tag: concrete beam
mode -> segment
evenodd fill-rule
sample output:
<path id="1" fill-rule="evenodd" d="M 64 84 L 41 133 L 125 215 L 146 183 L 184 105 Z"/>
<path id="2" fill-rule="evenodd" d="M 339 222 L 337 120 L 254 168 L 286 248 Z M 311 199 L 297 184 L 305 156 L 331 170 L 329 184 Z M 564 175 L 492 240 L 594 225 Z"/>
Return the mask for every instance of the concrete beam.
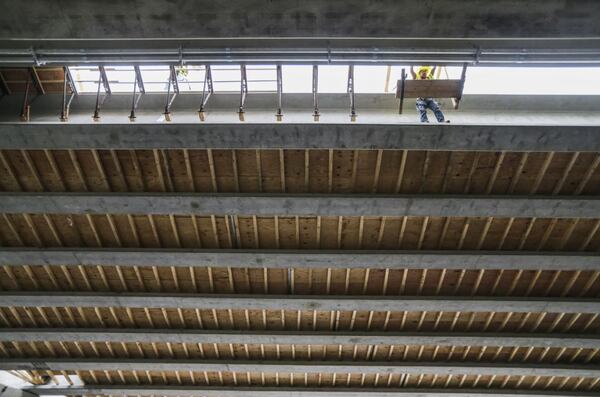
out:
<path id="1" fill-rule="evenodd" d="M 599 37 L 600 33 L 597 19 L 600 14 L 600 6 L 595 0 L 579 0 L 574 11 L 572 2 L 565 0 L 547 0 L 543 2 L 516 2 L 509 0 L 497 0 L 491 7 L 485 2 L 462 0 L 434 0 L 425 4 L 418 4 L 408 0 L 383 0 L 375 1 L 347 0 L 342 8 L 317 0 L 294 1 L 288 0 L 273 2 L 267 0 L 235 1 L 226 3 L 158 0 L 146 0 L 142 6 L 135 7 L 119 2 L 99 3 L 93 0 L 70 1 L 66 7 L 49 8 L 44 0 L 31 0 L 21 6 L 18 13 L 3 14 L 0 18 L 0 37 L 11 39 L 36 39 L 42 43 L 44 39 L 154 39 L 157 47 L 161 40 L 172 38 L 237 38 L 241 41 L 249 41 L 258 37 L 333 37 L 484 38 L 542 38 Z M 13 4 L 8 0 L 1 0 L 0 5 L 7 7 Z"/>
<path id="2" fill-rule="evenodd" d="M 433 333 L 421 332 L 417 333 L 369 332 L 283 331 L 233 331 L 221 330 L 217 331 L 158 329 L 71 329 L 19 328 L 0 328 L 0 340 L 16 342 L 34 342 L 38 341 L 69 342 L 158 343 L 185 343 L 190 344 L 209 343 L 228 344 L 232 343 L 274 345 L 402 345 L 419 346 L 424 345 L 447 346 L 477 346 L 566 348 L 600 349 L 600 336 L 559 334 L 462 333 Z"/>
<path id="3" fill-rule="evenodd" d="M 231 372 L 243 373 L 250 372 L 273 373 L 334 373 L 396 375 L 402 374 L 417 375 L 443 375 L 524 376 L 586 377 L 600 377 L 600 367 L 588 365 L 508 364 L 500 364 L 480 362 L 473 363 L 455 362 L 432 363 L 426 362 L 322 361 L 279 361 L 235 360 L 168 360 L 146 359 L 51 359 L 44 358 L 17 359 L 4 358 L 0 363 L 0 370 L 55 371 L 136 371 Z"/>
<path id="4" fill-rule="evenodd" d="M 468 251 L 446 250 L 403 251 L 399 250 L 267 250 L 157 249 L 71 248 L 40 248 L 2 247 L 0 251 L 0 264 L 10 266 L 33 265 L 133 266 L 218 267 L 251 268 L 324 268 L 331 269 L 364 268 L 405 269 L 470 269 L 541 270 L 583 270 L 596 271 L 600 270 L 600 254 L 587 252 Z"/>
<path id="5" fill-rule="evenodd" d="M 597 126 L 557 126 L 471 125 L 355 124 L 181 124 L 171 123 L 149 124 L 76 124 L 55 122 L 57 123 L 0 123 L 0 149 L 203 149 L 207 148 L 222 149 L 390 149 L 425 150 L 510 151 L 521 151 L 600 152 L 600 133 Z"/>
<path id="6" fill-rule="evenodd" d="M 0 197 L 0 213 L 54 214 L 165 214 L 289 216 L 389 216 L 482 217 L 595 218 L 600 215 L 600 197 L 586 196 L 495 196 L 423 195 L 352 195 L 332 194 L 328 195 L 272 194 L 146 193 L 39 193 L 1 192 Z"/>
<path id="7" fill-rule="evenodd" d="M 538 397 L 597 397 L 597 392 L 582 392 L 563 389 L 559 391 L 507 389 L 475 389 L 471 388 L 457 389 L 440 388 L 436 389 L 418 388 L 346 388 L 340 387 L 330 388 L 239 387 L 183 386 L 170 385 L 166 386 L 146 385 L 131 386 L 115 385 L 56 386 L 49 385 L 45 386 L 33 386 L 27 389 L 32 392 L 40 395 L 71 395 L 78 396 L 85 395 L 126 396 L 203 397 L 317 397 L 325 395 L 339 397 L 444 397 L 513 397 L 517 396 Z"/>
<path id="8" fill-rule="evenodd" d="M 266 295 L 192 294 L 134 293 L 96 293 L 74 292 L 70 293 L 54 292 L 35 293 L 13 292 L 0 292 L 0 307 L 98 307 L 131 308 L 164 308 L 234 310 L 352 311 L 374 311 L 378 312 L 395 311 L 420 312 L 424 311 L 439 312 L 514 312 L 525 313 L 529 312 L 576 313 L 600 314 L 600 301 L 587 299 L 541 298 L 520 298 L 426 297 L 351 296 Z"/>

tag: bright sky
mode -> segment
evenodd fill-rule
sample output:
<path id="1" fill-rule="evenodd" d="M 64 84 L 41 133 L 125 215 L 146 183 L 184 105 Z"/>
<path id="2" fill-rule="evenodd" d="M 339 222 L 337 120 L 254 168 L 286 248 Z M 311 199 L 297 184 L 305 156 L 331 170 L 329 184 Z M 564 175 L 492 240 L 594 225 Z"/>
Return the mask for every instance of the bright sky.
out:
<path id="1" fill-rule="evenodd" d="M 573 68 L 490 67 L 468 67 L 464 94 L 517 95 L 600 95 L 600 68 L 581 67 Z M 389 82 L 386 88 L 388 66 L 355 66 L 354 77 L 356 93 L 394 93 L 396 82 L 400 77 L 403 66 L 392 66 L 389 70 Z M 283 93 L 312 93 L 312 65 L 284 65 L 282 69 L 283 85 Z M 347 84 L 348 66 L 326 65 L 319 66 L 318 89 L 319 93 L 345 93 Z M 276 65 L 247 65 L 248 92 L 276 92 Z M 214 65 L 212 71 L 215 92 L 240 92 L 240 65 Z M 169 70 L 167 66 L 140 66 L 146 92 L 166 92 Z M 133 66 L 107 67 L 105 67 L 112 92 L 131 92 L 134 79 Z M 70 68 L 80 92 L 97 92 L 98 70 L 94 67 L 84 66 Z M 178 76 L 180 91 L 202 91 L 205 71 L 203 66 L 188 66 L 187 76 Z M 442 70 L 440 78 L 460 78 L 461 67 L 449 67 Z"/>

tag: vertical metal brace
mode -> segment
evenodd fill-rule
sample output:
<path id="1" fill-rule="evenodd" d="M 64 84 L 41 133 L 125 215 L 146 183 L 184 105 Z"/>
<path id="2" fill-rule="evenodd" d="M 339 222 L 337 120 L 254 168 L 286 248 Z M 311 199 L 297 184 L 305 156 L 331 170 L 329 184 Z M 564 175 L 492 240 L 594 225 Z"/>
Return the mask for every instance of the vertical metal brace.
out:
<path id="1" fill-rule="evenodd" d="M 106 76 L 106 72 L 104 66 L 99 66 L 99 70 L 102 78 L 102 80 L 104 87 L 105 92 L 107 95 L 111 95 L 111 90 L 107 75 Z"/>
<path id="2" fill-rule="evenodd" d="M 347 93 L 348 91 L 350 102 L 350 118 L 351 122 L 355 122 L 356 120 L 355 100 L 354 89 L 354 65 L 349 65 L 348 74 Z"/>
<path id="3" fill-rule="evenodd" d="M 134 67 L 135 77 L 136 78 L 140 94 L 140 95 L 145 94 L 145 89 L 144 84 L 141 73 L 139 65 L 135 65 Z"/>
<path id="4" fill-rule="evenodd" d="M 457 109 L 458 109 L 460 102 L 462 98 L 462 95 L 464 88 L 465 81 L 466 79 L 467 63 L 464 63 L 463 66 L 461 74 L 459 89 L 459 96 L 455 98 L 452 99 L 455 111 Z"/>
<path id="5" fill-rule="evenodd" d="M 43 95 L 46 93 L 40 78 L 39 77 L 38 73 L 35 67 L 30 67 L 29 71 L 33 79 L 34 84 L 38 93 L 38 94 Z"/>
<path id="6" fill-rule="evenodd" d="M 26 122 L 30 121 L 30 109 L 31 107 L 29 103 L 29 94 L 31 82 L 31 76 L 28 74 L 23 104 L 20 116 L 20 120 L 24 122 Z"/>
<path id="7" fill-rule="evenodd" d="M 201 121 L 205 121 L 206 118 L 205 113 L 205 108 L 211 95 L 214 93 L 212 77 L 211 69 L 210 65 L 205 65 L 205 75 L 201 100 L 201 104 L 198 113 L 199 117 Z"/>
<path id="8" fill-rule="evenodd" d="M 279 63 L 276 68 L 277 80 L 277 87 L 278 103 L 278 107 L 276 115 L 276 121 L 281 122 L 283 117 L 282 110 L 282 67 Z"/>
<path id="9" fill-rule="evenodd" d="M 135 74 L 133 90 L 132 102 L 132 106 L 129 118 L 130 121 L 133 122 L 136 120 L 136 114 L 135 114 L 139 100 L 145 91 L 144 89 L 143 82 L 140 71 L 139 66 L 135 65 L 134 68 Z M 139 85 L 139 90 L 140 92 L 138 96 L 136 90 Z"/>
<path id="10" fill-rule="evenodd" d="M 64 74 L 63 95 L 61 113 L 60 117 L 60 121 L 67 122 L 69 116 L 70 106 L 76 94 L 75 85 L 72 79 L 69 71 L 67 66 L 63 67 Z M 68 89 L 72 90 L 71 91 L 69 99 L 67 100 Z"/>
<path id="11" fill-rule="evenodd" d="M 100 116 L 99 111 L 104 101 L 111 93 L 109 84 L 104 67 L 99 65 L 99 74 L 97 90 L 96 101 L 95 108 L 93 116 L 93 121 L 100 121 Z M 100 99 L 100 87 L 103 86 L 104 88 L 105 94 Z"/>
<path id="12" fill-rule="evenodd" d="M 240 102 L 239 109 L 238 113 L 240 121 L 245 121 L 245 112 L 244 107 L 245 109 L 245 103 L 248 91 L 247 84 L 247 79 L 246 68 L 245 64 L 241 64 L 240 67 L 241 76 L 240 85 Z"/>
<path id="13" fill-rule="evenodd" d="M 404 67 L 401 71 L 401 79 L 398 83 L 398 85 L 397 89 L 399 93 L 400 102 L 399 103 L 399 109 L 398 114 L 402 114 L 403 110 L 403 106 L 405 94 L 405 84 L 406 78 L 407 76 Z"/>
<path id="14" fill-rule="evenodd" d="M 75 84 L 75 80 L 74 80 L 70 70 L 67 66 L 66 68 L 67 74 L 67 76 L 69 80 L 70 87 L 71 89 L 73 94 L 78 95 L 78 93 L 77 88 Z"/>
<path id="15" fill-rule="evenodd" d="M 320 116 L 318 102 L 318 67 L 317 65 L 313 65 L 312 83 L 313 103 L 314 108 L 313 115 L 313 120 L 318 123 Z"/>
<path id="16" fill-rule="evenodd" d="M 2 73 L 0 71 L 0 85 L 2 89 L 3 95 L 11 95 L 11 91 Z"/>
<path id="17" fill-rule="evenodd" d="M 171 64 L 170 69 L 168 85 L 167 96 L 164 115 L 166 121 L 171 121 L 171 114 L 170 109 L 176 97 L 179 92 L 179 88 L 177 82 L 177 77 L 175 67 Z M 170 90 L 173 85 L 173 95 L 171 96 Z"/>

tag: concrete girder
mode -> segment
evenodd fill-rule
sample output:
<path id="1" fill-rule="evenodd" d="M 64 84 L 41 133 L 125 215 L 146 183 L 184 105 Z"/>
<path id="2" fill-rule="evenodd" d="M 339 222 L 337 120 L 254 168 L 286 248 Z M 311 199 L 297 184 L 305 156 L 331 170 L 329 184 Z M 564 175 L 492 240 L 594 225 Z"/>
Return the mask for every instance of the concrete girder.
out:
<path id="1" fill-rule="evenodd" d="M 0 340 L 16 342 L 35 342 L 40 341 L 63 342 L 75 342 L 152 343 L 184 343 L 195 344 L 199 343 L 285 345 L 401 345 L 470 346 L 480 346 L 566 348 L 600 349 L 600 338 L 592 335 L 558 334 L 465 333 L 401 332 L 338 332 L 316 331 L 254 331 L 250 330 L 238 331 L 217 330 L 219 331 L 158 329 L 71 329 L 19 328 L 0 328 Z"/>
<path id="2" fill-rule="evenodd" d="M 600 152 L 600 133 L 597 126 L 474 125 L 370 124 L 181 124 L 171 123 L 149 124 L 74 124 L 57 122 L 53 123 L 0 123 L 0 149 L 216 149 L 380 149 L 494 151 L 525 152 L 529 151 L 588 152 Z"/>
<path id="3" fill-rule="evenodd" d="M 296 250 L 162 249 L 70 248 L 37 248 L 4 247 L 0 249 L 0 264 L 11 266 L 27 265 L 120 266 L 230 267 L 239 268 L 326 268 L 330 269 L 365 268 L 407 269 L 458 269 L 553 270 L 600 270 L 600 255 L 596 253 L 582 252 L 506 251 L 480 251 L 433 250 L 408 251 L 396 250 Z"/>
<path id="4" fill-rule="evenodd" d="M 0 370 L 59 371 L 143 371 L 220 372 L 246 373 L 250 372 L 271 373 L 349 373 L 391 375 L 407 374 L 412 375 L 433 375 L 452 376 L 467 375 L 498 376 L 545 376 L 568 377 L 587 377 L 594 378 L 600 376 L 600 367 L 591 365 L 519 364 L 476 362 L 478 363 L 456 362 L 445 362 L 441 363 L 404 361 L 400 362 L 388 361 L 384 362 L 370 361 L 287 361 L 227 360 L 170 360 L 148 359 L 57 359 L 44 358 L 24 359 L 8 358 L 0 361 Z"/>
<path id="5" fill-rule="evenodd" d="M 516 2 L 508 0 L 498 0 L 492 3 L 479 1 L 457 0 L 435 0 L 425 3 L 417 3 L 407 0 L 382 0 L 378 1 L 346 0 L 343 6 L 317 0 L 294 1 L 288 0 L 273 2 L 266 0 L 238 1 L 233 2 L 146 0 L 141 7 L 133 7 L 128 3 L 114 2 L 101 3 L 91 0 L 64 3 L 59 7 L 48 7 L 44 0 L 32 0 L 19 5 L 18 12 L 4 13 L 0 19 L 0 36 L 7 39 L 33 39 L 43 43 L 44 39 L 153 39 L 157 47 L 164 38 L 236 38 L 247 41 L 257 38 L 279 37 L 283 38 L 296 37 L 346 38 L 375 37 L 395 38 L 402 37 L 418 39 L 427 38 L 567 38 L 600 37 L 600 29 L 597 20 L 600 15 L 600 5 L 595 0 L 581 0 L 575 3 L 565 0 L 548 0 L 541 2 Z M 2 0 L 0 4 L 9 10 L 13 4 L 8 0 Z"/>
<path id="6" fill-rule="evenodd" d="M 400 311 L 413 312 L 492 312 L 539 313 L 547 312 L 556 313 L 579 313 L 600 314 L 600 301 L 592 299 L 536 298 L 514 298 L 496 297 L 490 298 L 438 297 L 340 296 L 285 295 L 201 294 L 123 293 L 49 292 L 0 292 L 0 307 L 98 307 L 131 308 L 164 308 L 234 310 L 274 310 L 329 311 L 355 311 L 396 312 Z"/>
<path id="7" fill-rule="evenodd" d="M 597 219 L 600 213 L 600 198 L 592 196 L 524 196 L 430 195 L 406 195 L 282 194 L 174 193 L 44 193 L 0 192 L 0 212 L 9 213 L 52 214 L 141 214 L 168 215 L 173 214 L 220 215 L 295 216 L 391 216 L 478 217 L 551 218 Z"/>
<path id="8" fill-rule="evenodd" d="M 341 387 L 329 388 L 307 388 L 295 387 L 291 388 L 277 387 L 239 387 L 177 386 L 171 385 L 167 386 L 145 385 L 132 386 L 118 385 L 87 385 L 83 386 L 34 386 L 27 390 L 40 395 L 77 395 L 135 396 L 194 397 L 316 397 L 325 395 L 339 397 L 449 397 L 526 397 L 597 397 L 597 392 L 582 392 L 563 389 L 558 391 L 505 389 L 476 389 L 470 388 L 458 389 L 442 388 L 434 389 L 420 388 L 416 389 L 408 388 L 345 388 Z"/>

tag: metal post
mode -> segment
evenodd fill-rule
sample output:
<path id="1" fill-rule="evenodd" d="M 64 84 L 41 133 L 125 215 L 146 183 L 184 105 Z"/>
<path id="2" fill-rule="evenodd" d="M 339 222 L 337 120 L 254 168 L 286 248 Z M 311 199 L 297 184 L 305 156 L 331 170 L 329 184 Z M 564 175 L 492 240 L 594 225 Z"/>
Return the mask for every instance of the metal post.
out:
<path id="1" fill-rule="evenodd" d="M 313 65 L 312 87 L 313 99 L 313 104 L 314 108 L 313 115 L 313 120 L 318 123 L 320 116 L 318 104 L 318 67 L 317 65 Z"/>
<path id="2" fill-rule="evenodd" d="M 460 101 L 461 101 L 464 88 L 465 81 L 466 79 L 467 63 L 466 62 L 463 66 L 461 74 L 459 90 L 460 92 L 460 96 L 456 98 L 454 98 L 454 109 L 458 109 Z"/>
<path id="3" fill-rule="evenodd" d="M 11 91 L 2 73 L 0 71 L 0 85 L 2 89 L 3 95 L 11 95 Z"/>
<path id="4" fill-rule="evenodd" d="M 170 67 L 168 86 L 166 102 L 164 116 L 166 121 L 171 121 L 171 114 L 170 109 L 179 91 L 177 83 L 176 72 L 175 68 L 172 64 Z M 171 86 L 173 86 L 173 93 L 172 98 L 170 93 L 171 89 Z"/>
<path id="5" fill-rule="evenodd" d="M 64 75 L 63 93 L 62 100 L 62 106 L 61 110 L 60 121 L 64 122 L 68 121 L 67 106 L 67 88 L 68 84 L 67 71 L 67 67 L 63 67 Z"/>
<path id="6" fill-rule="evenodd" d="M 38 91 L 38 94 L 43 95 L 46 93 L 35 67 L 31 67 L 30 69 L 30 73 L 37 91 Z"/>
<path id="7" fill-rule="evenodd" d="M 171 115 L 169 109 L 170 95 L 170 91 L 172 80 L 172 75 L 170 70 L 169 74 L 168 83 L 168 87 L 166 101 L 165 109 L 164 113 L 165 121 L 171 121 Z"/>
<path id="8" fill-rule="evenodd" d="M 140 94 L 145 94 L 145 89 L 139 65 L 135 65 L 134 67 L 135 77 L 136 80 L 138 85 Z"/>
<path id="9" fill-rule="evenodd" d="M 279 63 L 276 70 L 277 76 L 277 87 L 278 103 L 278 107 L 276 116 L 276 120 L 279 122 L 282 121 L 283 116 L 282 111 L 282 67 Z"/>
<path id="10" fill-rule="evenodd" d="M 136 120 L 136 116 L 135 112 L 138 104 L 141 97 L 145 92 L 142 78 L 140 69 L 138 65 L 135 65 L 134 68 L 135 76 L 134 81 L 134 85 L 131 112 L 129 118 L 130 121 L 133 122 Z M 136 94 L 136 87 L 139 87 L 139 95 Z"/>
<path id="11" fill-rule="evenodd" d="M 28 99 L 31 81 L 31 77 L 28 73 L 28 78 L 27 80 L 26 87 L 24 95 L 24 99 L 22 108 L 20 116 L 21 121 L 28 122 L 30 119 L 30 107 Z"/>
<path id="12" fill-rule="evenodd" d="M 401 79 L 399 83 L 401 85 L 398 87 L 399 91 L 400 102 L 399 105 L 399 114 L 402 114 L 403 110 L 403 106 L 405 91 L 405 85 L 406 75 L 404 67 L 401 71 Z"/>
<path id="13" fill-rule="evenodd" d="M 205 65 L 205 75 L 202 94 L 200 107 L 198 111 L 199 117 L 201 121 L 205 121 L 205 107 L 207 104 L 210 97 L 213 92 L 212 76 L 211 69 L 210 65 Z"/>
<path id="14" fill-rule="evenodd" d="M 239 109 L 238 113 L 240 121 L 246 121 L 244 116 L 245 112 L 244 108 L 248 90 L 247 87 L 247 79 L 246 68 L 245 64 L 241 64 L 240 67 L 241 74 L 240 87 L 240 102 Z"/>
<path id="15" fill-rule="evenodd" d="M 96 99 L 95 108 L 93 116 L 93 121 L 100 121 L 99 109 L 100 105 L 100 99 L 99 101 L 100 95 L 100 88 L 102 84 L 102 73 L 99 69 L 99 75 L 97 87 L 97 92 Z"/>
<path id="16" fill-rule="evenodd" d="M 130 114 L 129 119 L 131 122 L 134 122 L 136 118 L 135 112 L 136 108 L 136 93 L 137 83 L 137 79 L 134 79 L 133 91 L 132 102 L 131 110 Z"/>
<path id="17" fill-rule="evenodd" d="M 348 78 L 347 91 L 349 95 L 350 101 L 350 118 L 351 122 L 355 122 L 356 120 L 355 102 L 354 85 L 354 65 L 349 65 L 348 74 Z"/>
<path id="18" fill-rule="evenodd" d="M 105 70 L 103 66 L 99 66 L 99 76 L 97 90 L 96 101 L 95 108 L 93 116 L 93 121 L 100 121 L 100 116 L 99 112 L 100 108 L 107 96 L 111 94 L 109 83 L 107 79 Z M 100 99 L 100 86 L 104 86 L 105 95 Z"/>
<path id="19" fill-rule="evenodd" d="M 104 66 L 99 66 L 99 70 L 101 74 L 102 80 L 104 87 L 105 93 L 108 95 L 112 94 L 111 93 L 110 85 L 106 73 Z"/>

